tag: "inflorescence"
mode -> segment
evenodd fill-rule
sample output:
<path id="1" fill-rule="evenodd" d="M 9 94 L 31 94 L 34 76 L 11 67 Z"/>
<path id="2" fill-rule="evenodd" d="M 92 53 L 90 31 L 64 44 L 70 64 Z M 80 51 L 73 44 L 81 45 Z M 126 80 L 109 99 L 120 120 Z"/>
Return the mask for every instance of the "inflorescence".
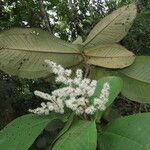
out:
<path id="1" fill-rule="evenodd" d="M 97 82 L 96 80 L 91 80 L 87 78 L 83 78 L 83 73 L 81 69 L 77 69 L 76 72 L 76 76 L 73 78 L 71 78 L 72 73 L 72 69 L 64 69 L 61 65 L 57 65 L 57 64 L 49 60 L 45 60 L 45 61 L 52 69 L 52 71 L 56 76 L 55 82 L 62 83 L 66 86 L 65 87 L 55 90 L 51 93 L 51 95 L 39 91 L 35 91 L 34 94 L 46 100 L 46 102 L 41 102 L 41 107 L 35 109 L 31 109 L 28 111 L 37 114 L 44 114 L 48 115 L 51 111 L 62 114 L 65 112 L 65 108 L 69 108 L 70 109 L 78 115 L 86 114 L 89 115 L 93 115 L 96 111 L 97 110 L 104 111 L 106 108 L 106 104 L 108 100 L 109 94 L 110 86 L 108 82 L 104 83 L 102 90 L 100 92 L 100 96 L 95 98 L 94 99 L 92 105 L 89 101 L 89 97 L 91 97 L 94 93 L 96 88 Z"/>

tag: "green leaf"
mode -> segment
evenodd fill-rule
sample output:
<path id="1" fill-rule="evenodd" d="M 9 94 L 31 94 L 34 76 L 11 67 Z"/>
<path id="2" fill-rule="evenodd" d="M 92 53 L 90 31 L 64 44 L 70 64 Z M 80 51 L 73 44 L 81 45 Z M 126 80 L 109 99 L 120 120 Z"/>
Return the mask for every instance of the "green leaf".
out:
<path id="1" fill-rule="evenodd" d="M 82 58 L 80 54 L 79 56 L 79 51 L 77 46 L 70 43 L 68 43 L 57 38 L 51 35 L 47 32 L 43 30 L 34 28 L 16 28 L 12 29 L 1 32 L 0 37 L 0 48 L 1 46 L 0 55 L 0 69 L 12 75 L 16 75 L 20 77 L 32 79 L 30 78 L 37 78 L 44 77 L 48 76 L 51 72 L 50 68 L 45 64 L 44 59 L 48 59 L 64 66 L 64 67 L 68 67 L 73 66 L 79 64 L 82 60 Z"/>
<path id="2" fill-rule="evenodd" d="M 126 67 L 130 65 L 134 62 L 135 57 L 133 53 L 129 51 L 124 47 L 118 44 L 104 44 L 90 48 L 84 50 L 86 56 L 90 58 L 87 61 L 88 64 L 90 64 L 102 67 L 109 68 L 122 68 Z"/>
<path id="3" fill-rule="evenodd" d="M 63 150 L 94 150 L 96 149 L 97 141 L 97 135 L 96 126 L 95 122 L 88 121 L 84 120 L 76 120 L 76 122 L 73 122 L 73 123 L 69 130 L 58 139 L 54 145 L 53 149 L 51 150 L 62 150 L 63 147 Z"/>
<path id="4" fill-rule="evenodd" d="M 81 45 L 83 40 L 82 39 L 81 35 L 80 37 L 79 35 L 75 41 L 74 40 L 72 44 L 74 44 L 79 45 L 77 44 Z"/>
<path id="5" fill-rule="evenodd" d="M 123 87 L 123 83 L 121 78 L 113 76 L 109 76 L 111 77 L 105 77 L 99 80 L 98 79 L 97 85 L 95 91 L 95 92 L 91 98 L 90 96 L 90 101 L 92 101 L 95 97 L 99 97 L 104 84 L 104 83 L 108 82 L 110 86 L 108 101 L 106 104 L 106 107 L 109 107 L 121 91 L 122 87 Z M 97 111 L 96 116 L 96 120 L 99 121 L 103 113 L 104 112 Z"/>
<path id="6" fill-rule="evenodd" d="M 122 78 L 124 82 L 124 87 L 122 91 L 122 94 L 128 98 L 134 101 L 137 101 L 143 103 L 150 103 L 150 57 L 148 56 L 137 56 L 135 62 L 130 67 L 123 69 L 118 72 L 121 74 L 119 74 Z"/>
<path id="7" fill-rule="evenodd" d="M 68 131 L 73 121 L 74 117 L 74 113 L 72 113 L 69 117 L 64 127 L 60 132 L 56 138 L 54 140 L 51 145 L 52 146 L 64 133 Z"/>
<path id="8" fill-rule="evenodd" d="M 135 4 L 131 4 L 120 8 L 104 18 L 92 29 L 85 42 L 83 43 L 85 48 L 86 48 L 101 44 L 112 43 L 118 42 L 124 38 L 128 32 L 132 24 L 134 19 L 136 16 L 136 12 L 137 12 Z"/>
<path id="9" fill-rule="evenodd" d="M 134 63 L 131 66 L 124 69 L 118 70 L 107 69 L 99 67 L 92 67 L 90 72 L 90 76 L 89 77 L 96 80 L 107 76 L 113 75 L 121 77 L 124 83 L 121 93 L 126 97 L 131 100 L 136 101 L 142 103 L 150 103 L 150 66 L 150 57 L 148 56 L 137 56 Z"/>
<path id="10" fill-rule="evenodd" d="M 120 75 L 120 78 L 121 76 L 124 82 L 124 85 L 122 90 L 122 94 L 129 99 L 133 101 L 136 101 L 142 103 L 150 103 L 150 83 L 147 83 L 139 81 L 135 79 L 130 78 L 126 76 Z"/>
<path id="11" fill-rule="evenodd" d="M 150 113 L 145 113 L 141 114 L 138 114 L 120 118 L 113 121 L 109 123 L 107 127 L 105 127 L 103 131 L 98 135 L 98 141 L 100 148 L 100 150 L 149 150 L 150 148 L 150 130 L 149 126 L 150 122 Z"/>
<path id="12" fill-rule="evenodd" d="M 128 77 L 141 81 L 141 82 L 150 83 L 150 56 L 137 56 L 135 61 L 131 66 L 121 70 L 119 71 Z"/>
<path id="13" fill-rule="evenodd" d="M 52 114 L 48 116 L 40 116 L 34 115 L 28 114 L 30 115 L 25 115 L 16 119 L 9 124 L 2 130 L 0 132 L 0 147 L 5 150 L 26 150 L 32 145 L 34 141 L 43 130 L 49 122 L 55 119 L 60 119 L 64 121 L 68 120 L 67 119 L 67 116 L 57 115 Z"/>

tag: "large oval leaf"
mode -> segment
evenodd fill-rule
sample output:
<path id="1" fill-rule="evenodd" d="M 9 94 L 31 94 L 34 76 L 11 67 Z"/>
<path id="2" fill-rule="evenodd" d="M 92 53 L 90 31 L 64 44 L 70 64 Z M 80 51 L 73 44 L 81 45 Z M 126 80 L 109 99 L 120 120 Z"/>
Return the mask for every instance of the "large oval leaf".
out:
<path id="1" fill-rule="evenodd" d="M 98 66 L 109 68 L 122 68 L 126 67 L 130 65 L 134 62 L 135 57 L 133 53 L 129 51 L 124 47 L 118 44 L 104 44 L 102 45 L 96 46 L 88 49 L 84 51 L 86 56 L 90 57 L 89 58 L 87 61 L 87 63 L 92 64 Z"/>
<path id="2" fill-rule="evenodd" d="M 107 69 L 99 67 L 92 67 L 90 74 L 90 78 L 95 79 L 100 79 L 100 78 L 112 75 L 115 75 L 120 77 L 123 79 L 124 83 L 121 93 L 126 97 L 131 100 L 136 101 L 142 103 L 150 103 L 150 81 L 150 57 L 148 56 L 137 56 L 135 61 L 131 66 L 124 69 L 115 70 Z"/>
<path id="3" fill-rule="evenodd" d="M 150 103 L 150 57 L 148 56 L 137 56 L 135 61 L 130 67 L 123 69 L 118 72 L 121 74 L 119 74 L 122 78 L 124 82 L 124 87 L 122 91 L 122 94 L 132 100 L 144 103 Z"/>
<path id="4" fill-rule="evenodd" d="M 122 77 L 123 81 L 124 81 L 124 85 L 121 93 L 126 97 L 131 100 L 136 101 L 142 103 L 150 103 L 150 83 L 142 82 L 137 80 L 133 78 L 132 78 L 122 75 L 119 76 Z"/>
<path id="5" fill-rule="evenodd" d="M 145 113 L 141 114 L 133 115 L 122 118 L 117 119 L 111 122 L 98 136 L 98 142 L 101 150 L 149 150 L 150 148 L 150 126 L 149 128 L 150 122 L 150 113 Z"/>
<path id="6" fill-rule="evenodd" d="M 69 117 L 64 127 L 59 133 L 53 141 L 51 145 L 50 146 L 50 150 L 52 146 L 65 132 L 67 132 L 72 124 L 72 123 L 74 119 L 75 114 L 73 112 Z"/>
<path id="7" fill-rule="evenodd" d="M 137 56 L 135 61 L 131 66 L 126 68 L 119 71 L 120 72 L 126 76 L 133 79 L 143 82 L 148 83 L 150 83 L 150 56 Z"/>
<path id="8" fill-rule="evenodd" d="M 84 120 L 79 120 L 75 122 L 74 121 L 70 129 L 57 140 L 52 149 L 53 150 L 86 150 L 94 150 L 96 149 L 97 141 L 97 134 L 95 122 L 88 121 Z"/>
<path id="9" fill-rule="evenodd" d="M 48 76 L 51 72 L 51 71 L 47 66 L 44 61 L 45 59 L 49 59 L 59 64 L 61 64 L 65 67 L 69 67 L 77 64 L 81 62 L 82 59 L 80 55 L 78 55 L 79 51 L 76 45 L 71 44 L 54 37 L 44 30 L 31 28 L 16 28 L 8 30 L 2 32 L 0 36 L 0 69 L 10 74 L 25 78 L 38 78 Z"/>
<path id="10" fill-rule="evenodd" d="M 56 115 L 52 114 L 54 115 L 45 116 L 29 115 L 25 115 L 16 119 L 9 124 L 2 130 L 0 132 L 0 147 L 4 150 L 26 150 L 32 145 L 34 141 L 46 126 L 48 123 L 55 119 L 60 119 L 66 121 L 67 117 L 66 119 L 67 116 L 62 117 L 62 115 Z"/>
<path id="11" fill-rule="evenodd" d="M 85 42 L 83 44 L 85 48 L 90 47 L 92 46 L 101 44 L 118 42 L 125 37 L 125 36 L 128 32 L 136 15 L 136 8 L 135 4 L 132 4 L 122 7 L 115 11 L 111 13 L 111 14 L 107 16 L 98 23 L 92 30 L 88 36 Z"/>

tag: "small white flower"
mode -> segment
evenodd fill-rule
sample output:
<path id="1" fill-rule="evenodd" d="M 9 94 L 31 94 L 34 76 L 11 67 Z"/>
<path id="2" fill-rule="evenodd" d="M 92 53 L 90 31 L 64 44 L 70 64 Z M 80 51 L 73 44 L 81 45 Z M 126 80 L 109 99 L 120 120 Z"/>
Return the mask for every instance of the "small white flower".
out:
<path id="1" fill-rule="evenodd" d="M 85 113 L 88 114 L 93 115 L 95 113 L 96 109 L 94 106 L 89 106 L 89 107 L 85 109 Z"/>
<path id="2" fill-rule="evenodd" d="M 93 80 L 90 85 L 92 87 L 96 87 L 97 83 L 97 81 L 95 80 Z"/>
<path id="3" fill-rule="evenodd" d="M 108 82 L 104 83 L 104 87 L 103 85 L 104 89 L 105 89 L 109 90 L 110 88 L 110 86 Z"/>
<path id="4" fill-rule="evenodd" d="M 69 77 L 70 77 L 70 76 L 72 72 L 72 70 L 68 69 L 65 70 L 65 75 Z"/>
<path id="5" fill-rule="evenodd" d="M 45 103 L 43 102 L 42 101 L 41 106 L 45 109 L 47 107 Z"/>
<path id="6" fill-rule="evenodd" d="M 53 103 L 49 102 L 47 102 L 47 106 L 49 110 L 49 111 L 53 111 L 54 109 Z"/>
<path id="7" fill-rule="evenodd" d="M 81 83 L 81 79 L 79 78 L 74 78 L 73 82 L 75 85 L 79 85 Z"/>
<path id="8" fill-rule="evenodd" d="M 76 73 L 77 78 L 82 78 L 83 76 L 83 71 L 80 69 L 78 69 L 77 68 Z"/>
<path id="9" fill-rule="evenodd" d="M 78 106 L 82 106 L 86 107 L 86 101 L 84 97 L 79 97 L 81 98 L 76 99 L 77 103 Z"/>
<path id="10" fill-rule="evenodd" d="M 108 101 L 109 96 L 109 92 L 110 88 L 109 83 L 105 82 L 107 83 L 104 83 L 103 87 L 100 94 L 99 98 L 95 98 L 94 101 L 94 106 L 98 109 L 102 111 L 104 111 L 106 108 L 106 104 Z"/>
<path id="11" fill-rule="evenodd" d="M 49 94 L 38 91 L 35 91 L 34 93 L 35 95 L 40 97 L 46 100 L 51 100 L 51 96 Z"/>
<path id="12" fill-rule="evenodd" d="M 49 109 L 45 109 L 44 111 L 45 115 L 49 115 Z"/>
<path id="13" fill-rule="evenodd" d="M 76 109 L 75 113 L 78 115 L 82 115 L 84 113 L 84 109 L 82 107 L 78 107 L 78 109 Z"/>

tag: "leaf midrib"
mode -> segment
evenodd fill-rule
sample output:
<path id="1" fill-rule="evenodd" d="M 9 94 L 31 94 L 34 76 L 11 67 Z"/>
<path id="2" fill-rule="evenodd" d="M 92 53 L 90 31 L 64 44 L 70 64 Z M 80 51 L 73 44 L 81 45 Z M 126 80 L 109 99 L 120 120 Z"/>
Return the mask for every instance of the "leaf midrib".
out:
<path id="1" fill-rule="evenodd" d="M 109 57 L 105 56 L 93 56 L 87 55 L 87 57 L 94 58 L 119 58 L 130 57 L 132 57 L 130 58 L 135 57 L 135 55 L 129 56 L 116 56 L 112 57 L 108 56 Z"/>
<path id="2" fill-rule="evenodd" d="M 56 41 L 53 41 L 57 44 L 61 45 L 59 46 L 64 46 L 68 48 L 73 49 L 73 50 L 78 52 L 77 46 L 76 48 L 73 44 L 71 46 L 71 43 L 65 41 L 60 39 L 53 36 L 48 36 L 50 37 L 54 40 Z M 18 36 L 19 35 L 24 37 L 25 33 L 24 35 L 24 33 L 20 34 L 11 34 L 7 35 L 5 34 L 4 33 L 5 37 L 9 37 L 10 39 L 10 37 L 15 35 Z M 26 35 L 29 35 L 30 36 L 29 32 L 28 34 L 27 32 Z M 3 36 L 2 34 L 1 39 Z"/>
<path id="3" fill-rule="evenodd" d="M 82 55 L 78 52 L 74 53 L 76 52 L 67 52 L 53 51 L 45 50 L 39 51 L 41 50 L 26 49 L 22 49 L 8 48 L 7 47 L 5 48 L 6 47 L 0 49 L 1 50 L 10 50 L 14 51 L 12 50 L 17 51 L 21 51 L 19 50 L 23 51 L 32 52 L 44 53 L 48 53 L 61 54 L 75 54 Z"/>
<path id="4" fill-rule="evenodd" d="M 61 147 L 62 144 L 69 139 L 68 138 L 70 137 L 70 134 L 67 133 L 67 136 L 66 137 L 62 139 L 62 137 L 61 138 L 62 141 L 59 143 L 59 145 L 58 145 L 58 149 Z M 71 132 L 71 135 L 72 135 L 77 132 L 76 131 L 78 131 L 79 130 L 79 128 L 77 128 Z M 86 127 L 88 128 L 90 126 L 90 124 L 87 125 L 87 124 L 84 124 L 83 128 Z M 55 143 L 55 144 L 58 142 Z M 65 135 L 65 134 L 64 134 Z M 62 136 L 63 136 L 63 135 Z"/>

